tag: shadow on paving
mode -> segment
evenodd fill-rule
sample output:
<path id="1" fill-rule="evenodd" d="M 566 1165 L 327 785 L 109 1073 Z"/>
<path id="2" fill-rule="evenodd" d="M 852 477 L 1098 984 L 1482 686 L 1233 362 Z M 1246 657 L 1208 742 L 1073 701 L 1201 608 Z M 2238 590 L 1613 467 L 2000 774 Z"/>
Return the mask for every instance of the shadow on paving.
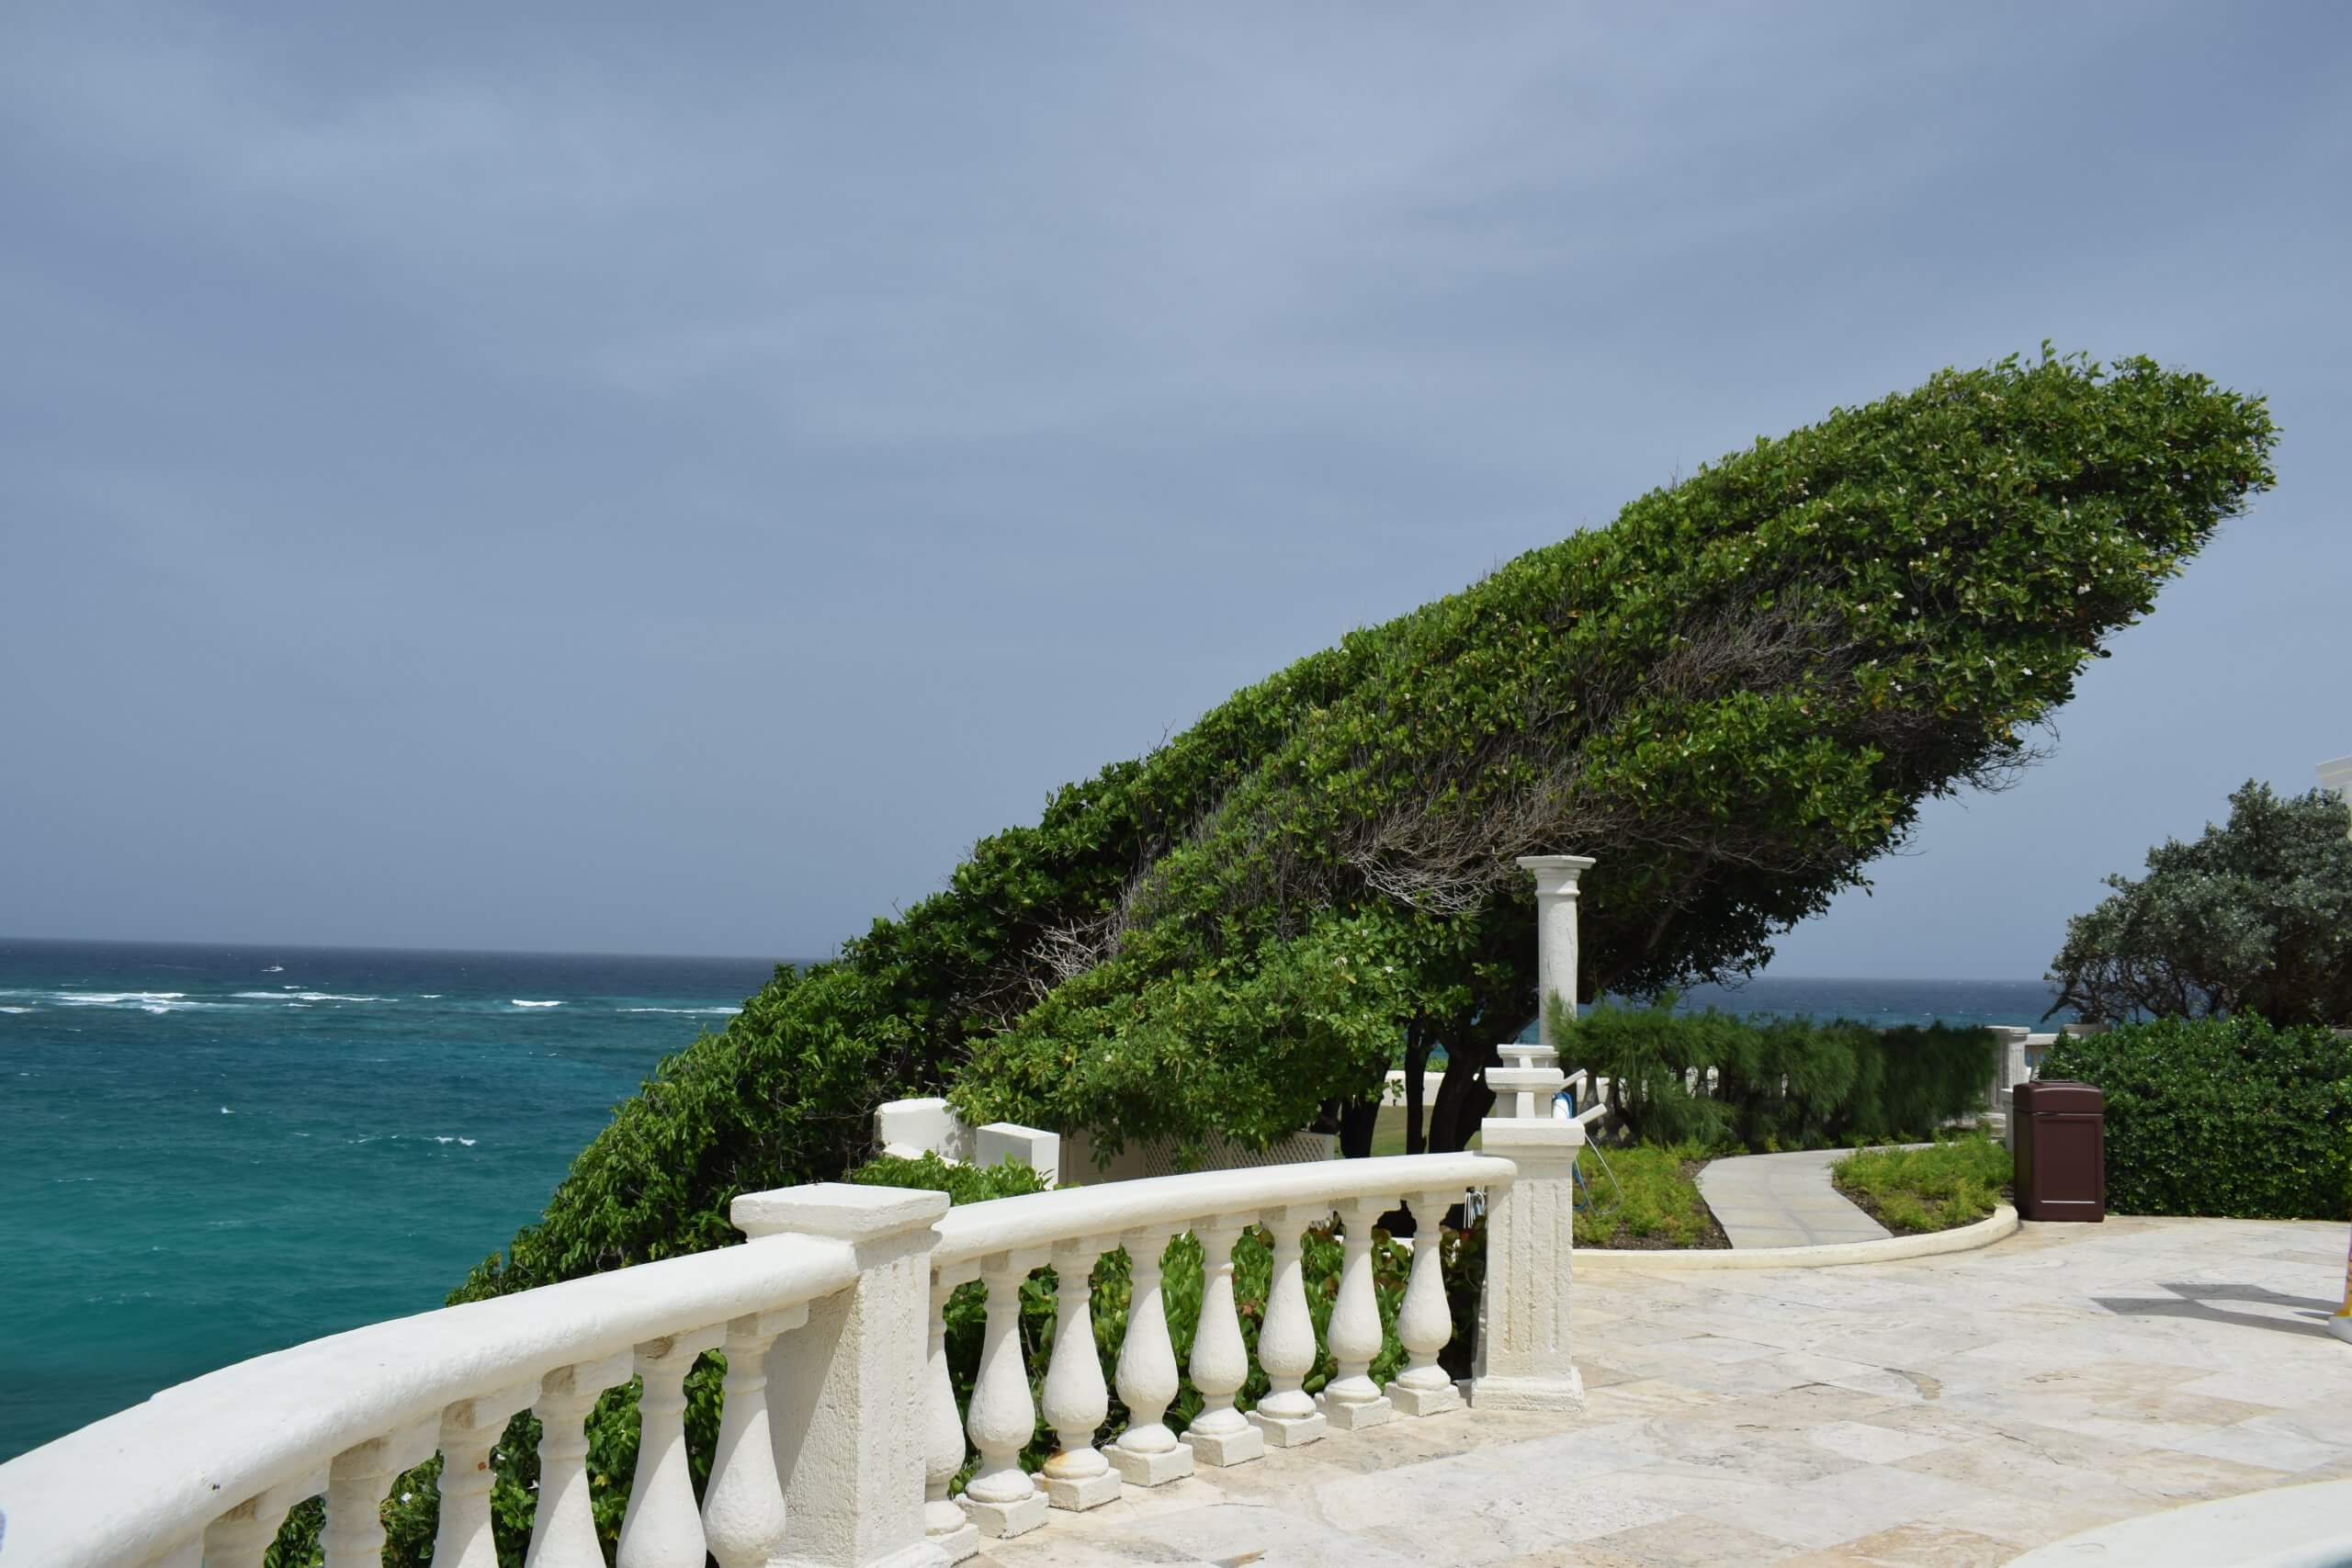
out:
<path id="1" fill-rule="evenodd" d="M 2188 1318 L 2304 1335 L 2335 1314 L 2337 1303 L 2314 1298 L 2291 1295 L 2251 1284 L 2199 1281 L 2195 1282 L 2158 1282 L 2158 1288 L 2173 1292 L 2177 1299 L 2095 1297 L 2094 1303 L 2116 1315 Z M 2256 1303 L 2293 1309 L 2296 1318 L 2229 1310 L 2210 1303 L 2227 1302 Z"/>

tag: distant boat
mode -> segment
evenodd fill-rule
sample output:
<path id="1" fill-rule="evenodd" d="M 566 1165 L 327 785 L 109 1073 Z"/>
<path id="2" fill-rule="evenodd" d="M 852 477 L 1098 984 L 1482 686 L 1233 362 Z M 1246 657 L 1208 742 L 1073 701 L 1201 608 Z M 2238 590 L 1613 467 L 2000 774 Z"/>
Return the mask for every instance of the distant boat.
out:
<path id="1" fill-rule="evenodd" d="M 279 973 L 284 971 L 284 965 L 269 965 L 263 969 L 262 973 Z"/>

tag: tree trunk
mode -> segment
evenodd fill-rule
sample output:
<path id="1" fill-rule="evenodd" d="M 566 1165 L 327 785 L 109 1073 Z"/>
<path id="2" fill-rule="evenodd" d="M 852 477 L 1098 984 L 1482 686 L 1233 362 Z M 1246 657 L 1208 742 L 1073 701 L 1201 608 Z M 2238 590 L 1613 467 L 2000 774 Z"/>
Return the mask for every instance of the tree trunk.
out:
<path id="1" fill-rule="evenodd" d="M 1430 1118 L 1428 1141 L 1430 1153 L 1461 1152 L 1494 1103 L 1495 1096 L 1483 1083 L 1483 1071 L 1499 1061 L 1498 1048 L 1493 1044 L 1449 1043 L 1449 1061 Z M 1457 1041 L 1465 1037 L 1456 1031 Z"/>
<path id="2" fill-rule="evenodd" d="M 1347 1158 L 1363 1158 L 1370 1156 L 1379 1109 L 1378 1100 L 1368 1103 L 1357 1102 L 1342 1106 L 1340 1118 L 1340 1154 Z"/>
<path id="3" fill-rule="evenodd" d="M 1424 1079 L 1430 1051 L 1430 1035 L 1425 1027 L 1417 1023 L 1408 1029 L 1404 1060 L 1405 1082 L 1405 1105 L 1407 1117 L 1406 1153 L 1416 1156 L 1427 1151 L 1428 1144 L 1424 1117 Z"/>

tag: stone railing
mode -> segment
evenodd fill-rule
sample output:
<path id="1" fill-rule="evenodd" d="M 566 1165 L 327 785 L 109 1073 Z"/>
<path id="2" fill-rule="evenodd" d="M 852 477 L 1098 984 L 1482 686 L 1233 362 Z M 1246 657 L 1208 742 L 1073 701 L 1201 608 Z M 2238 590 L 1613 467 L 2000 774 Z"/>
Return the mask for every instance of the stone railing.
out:
<path id="1" fill-rule="evenodd" d="M 642 1438 L 617 1551 L 619 1568 L 750 1568 L 780 1561 L 840 1568 L 949 1563 L 977 1550 L 977 1538 L 1035 1529 L 1053 1507 L 1091 1508 L 1120 1492 L 1384 1421 L 1458 1407 L 1463 1395 L 1436 1362 L 1452 1329 L 1436 1246 L 1416 1247 L 1397 1329 L 1410 1364 L 1384 1389 L 1368 1375 L 1384 1342 L 1371 1266 L 1375 1217 L 1404 1205 L 1433 1236 L 1437 1217 L 1474 1190 L 1485 1199 L 1488 1270 L 1472 1405 L 1567 1409 L 1582 1399 L 1567 1343 L 1575 1124 L 1504 1119 L 1485 1123 L 1486 1153 L 1315 1162 L 1061 1190 L 948 1210 L 944 1193 L 829 1183 L 741 1196 L 730 1212 L 747 1244 L 364 1327 L 209 1373 L 0 1466 L 0 1568 L 253 1568 L 295 1503 L 323 1494 L 328 1568 L 375 1568 L 386 1542 L 379 1512 L 395 1480 L 438 1450 L 444 1456 L 435 1568 L 493 1568 L 490 1461 L 514 1415 L 529 1408 L 543 1425 L 530 1568 L 599 1568 L 585 1423 L 601 1393 L 641 1377 Z M 1018 1462 L 1037 1425 L 1018 1325 L 1020 1285 L 1033 1269 L 1056 1264 L 1062 1322 L 1091 1324 L 1089 1275 L 1098 1256 L 1124 1246 L 1133 1264 L 1127 1328 L 1114 1376 L 1131 1424 L 1106 1450 L 1092 1447 L 1108 1399 L 1092 1333 L 1057 1334 L 1044 1382 L 1044 1414 L 1060 1446 L 1035 1482 Z M 1189 1230 L 1204 1252 L 1203 1305 L 1189 1367 L 1207 1405 L 1181 1439 L 1165 1420 L 1180 1383 L 1163 1305 L 1162 1247 Z M 1233 1249 L 1245 1229 L 1262 1224 L 1272 1237 L 1272 1285 L 1256 1350 L 1272 1389 L 1247 1416 L 1235 1404 L 1251 1371 L 1232 1295 Z M 1339 1374 L 1317 1399 L 1302 1388 L 1320 1355 L 1304 1289 L 1302 1235 L 1336 1214 L 1344 1232 L 1344 1268 L 1326 1340 Z M 682 1383 L 698 1355 L 717 1348 L 728 1359 L 716 1458 L 699 1506 L 688 1478 Z M 975 1279 L 987 1288 L 983 1354 L 967 1416 L 959 1417 L 949 1379 L 943 1313 L 955 1288 Z M 967 1436 L 979 1461 L 960 1502 L 948 1496 Z"/>

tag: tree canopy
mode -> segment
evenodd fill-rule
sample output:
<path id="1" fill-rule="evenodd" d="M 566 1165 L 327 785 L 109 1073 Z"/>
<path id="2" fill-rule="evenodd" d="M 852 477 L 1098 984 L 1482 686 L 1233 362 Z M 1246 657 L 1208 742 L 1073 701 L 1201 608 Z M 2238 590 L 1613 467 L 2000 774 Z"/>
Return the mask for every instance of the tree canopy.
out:
<path id="1" fill-rule="evenodd" d="M 1769 956 L 1770 937 L 1819 909 L 1909 831 L 1922 800 L 2007 778 L 2108 635 L 2150 612 L 2158 588 L 2269 479 L 2273 427 L 2262 401 L 2140 359 L 2108 367 L 2044 352 L 2039 359 L 1938 373 L 1923 385 L 1743 450 L 1629 504 L 1612 525 L 1526 553 L 1468 588 L 1316 654 L 1234 695 L 1159 749 L 1056 793 L 1037 823 L 984 839 L 942 892 L 846 944 L 839 959 L 778 976 L 728 1027 L 671 1059 L 575 1164 L 546 1213 L 460 1294 L 532 1283 L 727 1240 L 723 1206 L 734 1191 L 838 1175 L 863 1153 L 878 1100 L 945 1089 L 967 1116 L 1089 1131 L 1099 1140 L 1261 1140 L 1298 1128 L 1334 1102 L 1369 1103 L 1401 1044 L 1416 1068 L 1440 1041 L 1453 1048 L 1429 1143 L 1459 1148 L 1487 1105 L 1474 1075 L 1533 1010 L 1532 892 L 1512 856 L 1570 850 L 1600 857 L 1584 885 L 1581 993 L 1636 994 L 1749 970 Z"/>
<path id="2" fill-rule="evenodd" d="M 2111 897 L 2069 922 L 2067 939 L 2048 976 L 2063 987 L 2058 1003 L 2092 1021 L 2252 1013 L 2277 1023 L 2352 1024 L 2352 808 L 2325 790 L 2285 797 L 2251 780 L 2230 796 L 2229 818 L 2188 842 L 2172 839 L 2147 852 L 2145 877 L 2109 876 Z"/>

